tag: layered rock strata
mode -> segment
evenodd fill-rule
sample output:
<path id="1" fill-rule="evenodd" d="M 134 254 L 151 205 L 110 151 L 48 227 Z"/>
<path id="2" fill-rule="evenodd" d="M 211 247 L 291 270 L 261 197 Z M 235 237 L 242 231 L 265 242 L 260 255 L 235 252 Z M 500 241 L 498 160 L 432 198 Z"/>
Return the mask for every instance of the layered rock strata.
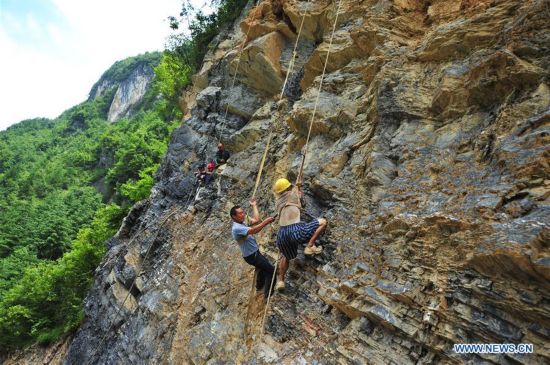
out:
<path id="1" fill-rule="evenodd" d="M 72 344 L 65 363 L 165 363 L 169 364 L 276 363 L 378 364 L 499 363 L 541 364 L 550 362 L 550 77 L 549 1 L 343 0 L 331 47 L 330 40 L 338 2 L 264 1 L 211 54 L 196 80 L 196 104 L 187 103 L 192 115 L 175 131 L 149 200 L 133 208 L 97 271 L 95 284 L 86 301 L 86 319 Z M 235 204 L 247 206 L 268 134 L 274 134 L 257 196 L 262 214 L 273 213 L 272 183 L 279 177 L 295 178 L 320 85 L 319 102 L 305 161 L 304 178 L 307 214 L 327 216 L 330 228 L 320 241 L 324 254 L 309 259 L 300 254 L 291 267 L 285 292 L 273 296 L 262 337 L 260 328 L 264 307 L 261 295 L 251 290 L 253 271 L 242 259 L 230 235 L 229 208 Z M 192 173 L 197 164 L 212 157 L 219 138 L 233 155 L 216 184 L 195 197 Z M 452 345 L 461 343 L 533 343 L 534 354 L 457 354 Z M 276 103 L 304 12 L 303 34 L 297 50 L 296 66 L 284 98 Z M 275 261 L 278 253 L 274 244 L 275 226 L 257 235 L 263 251 Z M 320 86 L 324 59 L 330 51 L 325 77 Z M 247 35 L 242 53 L 238 48 Z"/>
<path id="2" fill-rule="evenodd" d="M 125 116 L 130 116 L 134 112 L 136 107 L 142 100 L 149 87 L 154 75 L 152 68 L 147 64 L 144 63 L 139 65 L 134 70 L 128 77 L 128 78 L 119 84 L 116 91 L 110 106 L 107 117 L 108 121 L 113 122 Z"/>
<path id="3" fill-rule="evenodd" d="M 131 66 L 129 74 L 127 76 L 115 78 L 111 76 L 103 76 L 91 89 L 88 101 L 94 100 L 105 95 L 106 92 L 110 90 L 114 92 L 109 108 L 105 117 L 110 122 L 114 122 L 121 118 L 132 116 L 141 105 L 146 92 L 150 87 L 154 76 L 154 72 L 151 64 L 144 62 L 137 62 L 135 65 Z"/>

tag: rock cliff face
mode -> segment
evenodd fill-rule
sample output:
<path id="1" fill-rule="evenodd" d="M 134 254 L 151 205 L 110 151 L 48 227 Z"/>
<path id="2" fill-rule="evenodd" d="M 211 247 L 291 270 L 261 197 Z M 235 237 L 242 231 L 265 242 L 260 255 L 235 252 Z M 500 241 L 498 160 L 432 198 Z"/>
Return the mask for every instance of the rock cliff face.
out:
<path id="1" fill-rule="evenodd" d="M 56 343 L 48 346 L 45 346 L 37 344 L 31 346 L 23 350 L 17 351 L 4 358 L 0 359 L 1 363 L 4 365 L 31 365 L 38 364 L 59 365 L 64 364 L 67 352 L 72 339 L 72 335 L 67 337 L 62 339 Z"/>
<path id="2" fill-rule="evenodd" d="M 151 67 L 146 64 L 141 64 L 135 68 L 128 78 L 119 84 L 108 112 L 107 119 L 109 122 L 113 122 L 125 116 L 129 116 L 132 112 L 134 107 L 139 104 L 146 92 L 150 83 L 154 77 L 154 73 Z"/>
<path id="3" fill-rule="evenodd" d="M 133 65 L 131 70 L 125 78 L 118 80 L 108 77 L 103 77 L 95 84 L 90 93 L 90 100 L 96 99 L 104 95 L 106 91 L 114 89 L 114 96 L 111 102 L 106 118 L 109 122 L 113 122 L 123 117 L 131 116 L 139 105 L 148 89 L 154 77 L 154 72 L 150 63 L 146 62 L 138 62 Z"/>
<path id="4" fill-rule="evenodd" d="M 431 0 L 345 0 L 341 4 L 331 47 L 330 38 L 339 2 L 263 1 L 209 55 L 195 80 L 196 105 L 187 104 L 192 114 L 174 133 L 150 199 L 134 207 L 118 233 L 108 244 L 109 251 L 96 273 L 96 281 L 86 301 L 86 319 L 70 347 L 65 363 L 134 363 L 193 364 L 252 363 L 428 364 L 445 363 L 541 364 L 550 362 L 550 42 L 549 1 L 532 0 Z M 320 240 L 325 252 L 314 258 L 299 257 L 291 266 L 286 292 L 273 295 L 262 337 L 260 327 L 264 306 L 261 295 L 251 290 L 253 271 L 242 259 L 230 235 L 229 208 L 236 203 L 246 207 L 269 132 L 275 132 L 257 196 L 262 214 L 274 213 L 271 185 L 279 176 L 296 177 L 327 53 L 331 52 L 305 162 L 306 211 L 329 219 L 329 230 Z M 188 210 L 194 196 L 192 170 L 213 155 L 218 137 L 233 154 L 219 181 L 220 195 L 213 186 Z M 452 346 L 459 343 L 533 343 L 534 354 L 456 354 Z M 305 18 L 294 67 L 283 101 L 274 102 L 283 83 L 303 13 Z M 257 235 L 263 251 L 275 261 L 274 226 Z M 238 49 L 247 34 L 242 54 Z"/>

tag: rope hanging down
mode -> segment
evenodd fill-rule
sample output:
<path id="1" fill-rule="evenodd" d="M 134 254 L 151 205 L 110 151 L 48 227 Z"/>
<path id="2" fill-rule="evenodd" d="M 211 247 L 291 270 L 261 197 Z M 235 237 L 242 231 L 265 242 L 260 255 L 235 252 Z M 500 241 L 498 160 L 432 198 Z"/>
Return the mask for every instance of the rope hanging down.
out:
<path id="1" fill-rule="evenodd" d="M 320 82 L 314 108 L 311 119 L 303 155 L 299 172 L 296 182 L 301 182 L 303 174 L 303 170 L 305 162 L 308 146 L 309 141 L 313 124 L 317 109 L 320 95 L 323 83 L 332 44 L 336 27 L 342 0 L 339 0 L 334 22 L 331 36 L 329 46 L 325 60 Z"/>
<path id="2" fill-rule="evenodd" d="M 302 30 L 304 25 L 306 12 L 304 12 L 299 29 L 296 41 L 293 50 L 291 58 L 284 82 L 278 99 L 282 99 L 288 80 L 294 66 L 295 60 L 297 56 L 297 48 Z M 239 55 L 237 62 L 235 73 L 232 80 L 231 88 L 233 88 L 235 84 L 236 78 L 239 68 L 243 50 L 252 26 L 250 26 L 242 43 L 240 48 Z M 218 141 L 221 142 L 221 134 L 225 123 L 227 118 L 229 103 L 227 103 L 224 114 L 224 117 L 222 123 L 218 132 Z M 309 4 L 310 0 L 308 0 Z"/>
<path id="3" fill-rule="evenodd" d="M 306 13 L 305 11 L 302 17 L 301 22 L 293 50 L 292 55 L 282 88 L 279 97 L 280 101 L 283 97 L 284 93 L 289 77 L 293 70 L 294 64 L 297 57 L 297 48 L 301 35 L 305 19 Z M 262 174 L 265 161 L 270 145 L 272 138 L 273 132 L 273 128 L 269 132 L 268 138 L 257 176 L 255 185 L 252 197 L 254 198 L 256 194 Z"/>
<path id="4" fill-rule="evenodd" d="M 304 150 L 304 152 L 300 168 L 300 171 L 298 176 L 296 182 L 301 182 L 306 153 L 313 123 L 318 104 L 320 94 L 329 57 L 337 22 L 342 0 L 339 0 L 337 8 L 334 22 L 330 40 L 329 46 L 325 60 L 322 74 L 320 82 L 317 96 L 312 116 Z M 271 294 L 270 296 L 269 294 L 264 313 L 262 320 L 260 339 L 261 340 L 263 335 L 266 315 L 269 307 Z M 274 274 L 270 289 L 270 295 L 272 289 L 275 275 Z M 277 259 L 276 265 L 277 265 L 280 255 Z M 303 26 L 303 24 L 303 17 L 302 22 Z M 298 39 L 296 43 L 297 45 Z M 304 15 L 305 18 L 305 12 Z M 301 26 L 300 29 L 301 32 Z"/>
<path id="5" fill-rule="evenodd" d="M 301 22 L 297 36 L 297 37 L 293 50 L 291 58 L 285 79 L 284 83 L 283 84 L 279 98 L 280 99 L 282 99 L 288 80 L 294 66 L 295 60 L 297 57 L 297 52 L 296 52 L 300 37 L 303 27 L 305 19 L 306 12 L 305 11 L 302 17 Z M 308 1 L 307 3 L 309 3 L 309 0 Z"/>
<path id="6" fill-rule="evenodd" d="M 238 54 L 237 63 L 235 71 L 230 89 L 234 89 L 233 88 L 235 84 L 242 56 L 242 53 L 244 49 L 244 45 L 245 45 L 248 39 L 248 36 L 252 28 L 252 24 L 251 24 L 240 46 L 240 49 Z M 224 124 L 225 124 L 228 112 L 229 104 L 227 101 L 224 115 L 223 120 L 218 131 L 218 142 L 221 142 L 221 136 Z M 252 14 L 253 11 L 257 11 L 257 6 L 252 9 L 250 13 Z"/>
<path id="7" fill-rule="evenodd" d="M 294 46 L 293 51 L 282 88 L 279 97 L 279 101 L 283 98 L 285 89 L 291 73 L 292 73 L 297 55 L 297 49 L 305 20 L 306 12 L 304 12 L 302 16 L 301 22 Z M 255 185 L 253 191 L 252 198 L 255 198 L 261 179 L 266 158 L 273 135 L 273 127 L 269 134 L 256 179 Z M 245 337 L 248 332 L 248 325 L 250 313 L 250 305 L 254 290 L 254 285 L 257 274 L 255 270 L 255 274 L 253 278 L 251 293 L 249 297 L 249 301 L 246 319 L 245 322 Z M 269 305 L 276 275 L 276 271 L 280 257 L 279 255 L 275 263 L 275 270 L 270 285 L 266 306 L 266 310 Z M 261 333 L 263 336 L 263 331 L 266 312 L 264 312 L 261 327 Z"/>

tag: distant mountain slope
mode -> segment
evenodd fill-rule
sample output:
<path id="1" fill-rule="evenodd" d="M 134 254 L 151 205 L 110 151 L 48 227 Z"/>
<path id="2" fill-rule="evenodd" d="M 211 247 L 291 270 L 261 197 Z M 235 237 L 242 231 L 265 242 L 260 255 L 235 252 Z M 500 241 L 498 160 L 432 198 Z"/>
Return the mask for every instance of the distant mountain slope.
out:
<path id="1" fill-rule="evenodd" d="M 157 52 L 152 52 L 141 55 L 132 57 L 116 62 L 107 70 L 102 74 L 100 78 L 92 87 L 90 91 L 88 101 L 91 101 L 99 97 L 104 92 L 111 87 L 115 87 L 129 78 L 132 72 L 136 69 L 143 66 L 147 66 L 150 68 L 154 68 L 160 61 L 161 53 Z"/>
<path id="2" fill-rule="evenodd" d="M 86 302 L 86 317 L 70 347 L 66 363 L 275 364 L 545 364 L 550 363 L 550 67 L 548 1 L 514 0 L 395 0 L 331 1 L 263 0 L 207 56 L 195 83 L 198 93 L 189 119 L 175 131 L 149 200 L 133 209 L 122 230 L 112 240 Z M 264 298 L 252 287 L 253 268 L 245 263 L 230 230 L 229 209 L 237 203 L 250 212 L 249 200 L 255 191 L 262 217 L 275 213 L 272 185 L 281 176 L 295 182 L 310 125 L 312 130 L 305 158 L 303 186 L 307 213 L 328 218 L 328 230 L 320 240 L 322 254 L 305 258 L 302 246 L 286 278 L 286 291 L 273 295 L 263 328 Z M 210 189 L 190 210 L 184 205 L 193 194 L 192 164 L 211 158 L 220 139 L 233 154 L 220 177 L 220 189 Z M 455 344 L 533 344 L 533 354 L 499 351 L 462 354 Z M 263 253 L 275 261 L 280 254 L 275 244 L 276 224 L 256 235 Z M 283 101 L 278 98 L 292 60 L 296 66 Z M 255 177 L 269 139 L 264 173 L 256 192 Z M 299 28 L 303 35 L 294 54 L 294 46 Z"/>
<path id="3" fill-rule="evenodd" d="M 153 68 L 159 64 L 161 57 L 161 53 L 157 52 L 153 52 L 119 61 L 109 68 L 93 86 L 89 95 L 88 101 L 96 100 L 107 93 L 112 96 L 106 118 L 110 122 L 116 121 L 124 116 L 130 116 L 143 106 L 144 98 L 154 77 Z"/>
<path id="4" fill-rule="evenodd" d="M 79 325 L 82 314 L 82 301 L 89 287 L 93 272 L 105 250 L 104 241 L 116 232 L 124 215 L 131 204 L 148 196 L 153 182 L 153 176 L 166 150 L 171 131 L 179 124 L 178 120 L 165 120 L 157 111 L 153 68 L 160 60 L 160 53 L 151 53 L 116 62 L 92 88 L 94 97 L 65 111 L 56 119 L 36 119 L 23 121 L 0 133 L 0 355 L 11 349 L 23 346 L 35 341 L 49 342 Z"/>

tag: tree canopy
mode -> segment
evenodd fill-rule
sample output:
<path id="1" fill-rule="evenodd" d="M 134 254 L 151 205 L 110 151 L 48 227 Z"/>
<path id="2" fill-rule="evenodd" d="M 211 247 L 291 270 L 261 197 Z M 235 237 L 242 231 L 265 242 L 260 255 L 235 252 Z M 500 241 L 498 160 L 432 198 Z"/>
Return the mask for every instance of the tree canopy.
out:
<path id="1" fill-rule="evenodd" d="M 135 115 L 110 124 L 105 119 L 113 92 L 105 92 L 98 98 L 84 102 L 66 111 L 58 119 L 36 119 L 23 121 L 0 133 L 0 353 L 37 341 L 48 342 L 77 327 L 83 315 L 82 302 L 91 284 L 94 271 L 104 253 L 104 242 L 116 232 L 126 212 L 133 203 L 148 197 L 154 180 L 154 175 L 167 148 L 169 136 L 180 121 L 162 117 L 156 104 L 145 106 Z M 133 63 L 140 63 L 139 58 L 132 58 Z"/>
<path id="2" fill-rule="evenodd" d="M 189 25 L 188 30 L 172 35 L 164 53 L 148 53 L 116 62 L 93 86 L 88 100 L 69 109 L 53 120 L 41 118 L 23 121 L 0 133 L 0 354 L 35 342 L 48 343 L 77 328 L 83 317 L 82 302 L 93 280 L 93 274 L 105 251 L 104 241 L 114 234 L 132 204 L 149 196 L 155 173 L 167 148 L 169 137 L 181 118 L 178 102 L 181 92 L 191 83 L 191 76 L 200 66 L 210 44 L 221 31 L 230 25 L 246 5 L 246 0 L 220 0 L 211 3 L 218 10 L 208 15 L 190 7 L 189 2 L 184 0 L 179 18 L 171 17 L 170 26 L 177 31 L 184 17 Z M 104 82 L 112 84 L 123 80 L 139 65 L 150 65 L 156 71 L 153 85 L 146 93 L 136 114 L 111 124 L 105 120 L 116 90 L 109 86 L 97 96 L 96 91 Z"/>

